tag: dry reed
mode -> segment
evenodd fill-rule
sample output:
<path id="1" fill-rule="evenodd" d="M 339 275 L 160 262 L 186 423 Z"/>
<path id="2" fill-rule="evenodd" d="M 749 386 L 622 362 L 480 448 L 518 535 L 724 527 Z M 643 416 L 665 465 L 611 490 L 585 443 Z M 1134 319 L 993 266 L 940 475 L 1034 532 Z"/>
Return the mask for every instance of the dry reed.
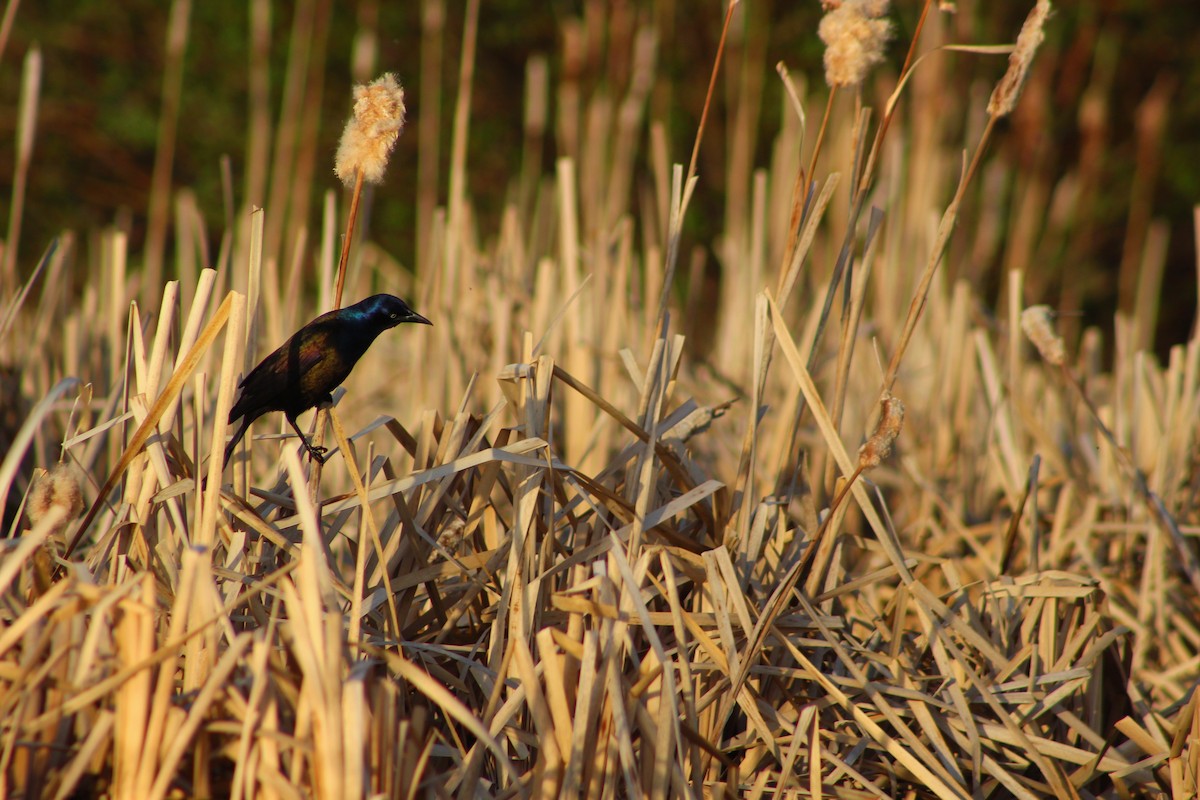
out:
<path id="1" fill-rule="evenodd" d="M 986 213 L 957 221 L 970 181 L 941 111 L 905 105 L 924 69 L 933 84 L 950 86 L 948 60 L 909 58 L 871 140 L 868 114 L 789 85 L 786 113 L 824 111 L 842 144 L 824 154 L 830 173 L 803 176 L 803 125 L 795 115 L 779 130 L 770 166 L 729 174 L 753 207 L 730 209 L 719 259 L 721 291 L 670 282 L 689 199 L 711 188 L 667 159 L 660 121 L 651 116 L 651 33 L 601 18 L 569 22 L 563 48 L 593 53 L 624 82 L 584 84 L 569 70 L 525 152 L 540 148 L 543 126 L 565 138 L 552 175 L 519 175 L 499 232 L 478 230 L 465 154 L 479 7 L 467 7 L 446 209 L 432 209 L 415 278 L 365 241 L 345 279 L 348 297 L 386 285 L 436 322 L 430 337 L 384 336 L 334 399 L 332 455 L 317 490 L 288 433 L 223 488 L 217 472 L 235 380 L 257 348 L 279 340 L 316 311 L 300 283 L 332 298 L 337 212 L 332 200 L 315 241 L 285 208 L 291 191 L 307 191 L 305 169 L 290 175 L 291 133 L 305 126 L 301 89 L 288 88 L 270 174 L 252 180 L 273 202 L 225 236 L 223 251 L 162 285 L 139 284 L 122 235 L 108 231 L 83 253 L 66 238 L 17 289 L 0 296 L 0 354 L 30 405 L 0 466 L 0 488 L 28 489 L 19 462 L 28 449 L 44 464 L 62 452 L 85 476 L 90 509 L 60 551 L 52 540 L 71 508 L 35 515 L 0 545 L 0 793 L 10 796 L 436 797 L 1190 797 L 1200 780 L 1200 601 L 1194 566 L 1200 338 L 1176 344 L 1166 365 L 1134 347 L 1123 319 L 1111 368 L 1101 369 L 1096 331 L 1056 352 L 1049 370 L 1020 345 L 1023 276 L 1013 273 L 1007 328 L 973 312 L 988 299 L 938 272 L 952 240 L 987 240 Z M 701 313 L 712 346 L 699 358 L 667 322 L 681 307 Z M 198 212 L 177 215 L 178 246 L 205 241 Z M 933 41 L 947 34 L 926 3 L 920 26 Z M 73 269 L 89 271 L 75 298 L 60 290 Z M 531 102 L 544 102 L 545 67 L 533 67 Z M 319 35 L 317 16 L 296 19 L 295 37 Z M 908 158 L 884 141 L 921 134 Z M 1002 174 L 1010 165 L 984 156 L 985 132 L 974 160 Z M 833 203 L 842 172 L 851 203 Z M 868 340 L 892 363 L 863 356 Z M 650 175 L 633 170 L 643 145 Z M 312 255 L 316 281 L 299 271 Z"/>

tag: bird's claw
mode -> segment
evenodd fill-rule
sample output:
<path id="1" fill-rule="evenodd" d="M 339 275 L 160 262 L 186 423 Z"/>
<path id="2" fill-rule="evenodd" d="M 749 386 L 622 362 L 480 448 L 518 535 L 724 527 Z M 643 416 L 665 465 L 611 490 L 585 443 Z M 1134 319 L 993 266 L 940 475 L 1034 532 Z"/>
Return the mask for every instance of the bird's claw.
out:
<path id="1" fill-rule="evenodd" d="M 324 465 L 326 462 L 328 448 L 318 445 L 307 444 L 307 450 L 312 459 L 318 463 Z"/>

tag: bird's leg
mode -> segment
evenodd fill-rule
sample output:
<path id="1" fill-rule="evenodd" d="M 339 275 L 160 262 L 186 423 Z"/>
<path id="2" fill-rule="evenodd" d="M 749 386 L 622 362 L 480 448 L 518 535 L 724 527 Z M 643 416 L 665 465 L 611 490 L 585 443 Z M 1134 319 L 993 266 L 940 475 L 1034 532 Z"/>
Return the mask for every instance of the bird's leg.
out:
<path id="1" fill-rule="evenodd" d="M 317 402 L 315 406 L 316 412 L 315 420 L 320 429 L 315 433 L 323 438 L 324 432 L 324 416 L 333 405 L 332 393 L 328 392 L 321 397 Z M 310 442 L 308 445 L 309 451 L 319 463 L 324 464 L 326 459 L 324 458 L 329 449 L 320 445 L 314 445 Z"/>
<path id="2" fill-rule="evenodd" d="M 299 437 L 305 448 L 313 460 L 321 464 L 325 464 L 325 455 L 327 448 L 320 446 L 315 446 L 310 442 L 308 438 L 301 430 L 294 415 L 290 414 L 286 414 L 287 419 Z"/>

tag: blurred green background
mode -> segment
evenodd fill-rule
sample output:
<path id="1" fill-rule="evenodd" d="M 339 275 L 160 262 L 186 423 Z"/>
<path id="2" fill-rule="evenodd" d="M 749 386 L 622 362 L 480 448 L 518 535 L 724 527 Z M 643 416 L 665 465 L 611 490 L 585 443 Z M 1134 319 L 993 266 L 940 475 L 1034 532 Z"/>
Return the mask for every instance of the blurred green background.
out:
<path id="1" fill-rule="evenodd" d="M 1109 327 L 1114 310 L 1128 306 L 1117 276 L 1135 192 L 1141 192 L 1150 215 L 1171 227 L 1157 349 L 1182 340 L 1194 321 L 1197 294 L 1192 209 L 1200 193 L 1200 5 L 1161 0 L 1058 3 L 1030 82 L 1034 87 L 994 144 L 994 150 L 1052 181 L 1077 165 L 1084 94 L 1099 87 L 1104 96 L 1091 98 L 1105 147 L 1092 219 L 1079 220 L 1084 243 L 1057 263 L 1037 265 L 1083 286 L 1079 310 L 1087 321 Z M 141 252 L 163 92 L 164 44 L 171 3 L 146 0 L 42 0 L 20 4 L 0 66 L 0 183 L 11 188 L 22 61 L 30 46 L 40 46 L 44 63 L 37 133 L 19 256 L 26 275 L 50 239 L 66 228 L 81 233 L 114 223 L 128 229 L 132 254 Z M 561 75 L 563 24 L 619 10 L 659 25 L 658 76 L 649 114 L 666 122 L 672 160 L 687 161 L 725 9 L 721 2 L 553 2 L 534 6 L 514 0 L 485 0 L 481 7 L 468 162 L 469 188 L 484 237 L 492 237 L 520 160 L 526 63 L 535 55 L 549 58 L 552 91 Z M 323 82 L 316 161 L 317 187 L 336 188 L 331 158 L 350 106 L 354 41 L 363 24 L 379 32 L 374 73 L 394 70 L 407 88 L 410 121 L 374 203 L 371 236 L 395 258 L 410 267 L 415 261 L 417 122 L 430 104 L 420 94 L 423 11 L 444 7 L 439 201 L 446 199 L 446 171 L 465 2 L 337 3 L 313 0 L 320 27 L 316 64 Z M 248 125 L 249 4 L 239 0 L 192 2 L 173 186 L 193 188 L 215 244 L 223 226 L 220 159 L 229 156 L 235 192 L 242 188 Z M 741 5 L 700 164 L 702 187 L 688 219 L 689 232 L 699 240 L 720 226 L 729 109 L 745 59 L 764 73 L 765 90 L 754 163 L 765 164 L 779 122 L 781 83 L 772 73 L 779 60 L 808 77 L 813 91 L 821 92 L 820 3 L 745 0 Z M 995 43 L 1013 40 L 1031 3 L 960 3 L 954 23 L 960 41 Z M 278 115 L 294 9 L 307 3 L 270 3 L 271 115 Z M 961 81 L 988 86 L 1004 69 L 998 58 L 944 55 L 961 61 Z M 1162 134 L 1138 137 L 1139 110 L 1151 92 L 1169 99 Z M 908 40 L 922 4 L 905 1 L 892 8 L 899 42 Z M 547 136 L 543 166 L 554 169 L 554 136 Z M 603 81 L 605 74 L 584 64 L 582 80 Z M 893 46 L 887 67 L 894 73 L 905 53 Z M 8 219 L 11 191 L 0 192 L 0 212 Z M 313 192 L 312 226 L 319 220 L 321 191 Z M 987 279 L 998 285 L 998 268 Z"/>

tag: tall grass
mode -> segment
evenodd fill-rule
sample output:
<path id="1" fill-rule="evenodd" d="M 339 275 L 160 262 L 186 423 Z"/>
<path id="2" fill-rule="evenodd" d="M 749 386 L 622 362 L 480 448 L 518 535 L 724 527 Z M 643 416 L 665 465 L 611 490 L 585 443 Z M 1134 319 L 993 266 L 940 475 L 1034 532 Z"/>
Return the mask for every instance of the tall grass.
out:
<path id="1" fill-rule="evenodd" d="M 10 272 L 0 308 L 0 354 L 23 413 L 0 467 L 0 490 L 24 503 L 28 462 L 77 470 L 94 513 L 84 529 L 53 504 L 13 524 L 0 563 L 0 796 L 448 797 L 1191 797 L 1197 792 L 1200 716 L 1192 689 L 1200 671 L 1195 499 L 1200 341 L 1180 342 L 1159 365 L 1140 319 L 1118 317 L 1109 361 L 1099 331 L 1066 332 L 1066 364 L 1049 365 L 1022 339 L 1019 318 L 1045 285 L 1038 259 L 1071 250 L 1071 212 L 1087 201 L 1075 176 L 1049 188 L 987 152 L 985 95 L 945 96 L 956 62 L 996 56 L 937 49 L 955 41 L 948 19 L 927 3 L 903 72 L 829 95 L 785 69 L 752 79 L 753 60 L 717 65 L 739 75 L 722 229 L 684 233 L 690 202 L 710 189 L 682 154 L 671 153 L 651 92 L 662 85 L 652 31 L 616 14 L 568 21 L 564 56 L 620 79 L 594 82 L 531 62 L 525 149 L 497 228 L 479 223 L 468 153 L 474 49 L 488 46 L 470 2 L 458 84 L 443 104 L 454 112 L 448 177 L 418 184 L 424 229 L 415 273 L 365 239 L 349 253 L 348 301 L 382 289 L 406 297 L 435 327 L 385 333 L 335 398 L 319 486 L 283 420 L 260 421 L 249 457 L 202 486 L 223 449 L 237 376 L 332 301 L 343 204 L 315 170 L 290 168 L 278 157 L 312 121 L 301 89 L 288 89 L 270 173 L 252 181 L 278 203 L 228 215 L 216 253 L 192 196 L 175 190 L 166 282 L 151 281 L 155 253 L 133 254 L 121 232 L 61 237 L 22 283 Z M 908 409 L 893 454 L 877 467 L 863 454 L 889 389 Z M 755 109 L 769 101 L 784 107 L 768 163 L 755 165 L 738 138 L 758 136 Z M 1007 264 L 999 297 L 981 296 L 972 280 L 987 261 Z M 327 193 L 320 229 L 309 230 L 294 212 L 314 190 Z M 298 59 L 319 21 L 298 13 L 292 43 Z M 562 157 L 541 168 L 542 135 L 555 135 Z M 262 123 L 252 126 L 248 150 L 265 159 Z M 1154 311 L 1158 288 L 1147 281 L 1136 307 Z M 422 149 L 439 127 L 419 125 Z"/>

